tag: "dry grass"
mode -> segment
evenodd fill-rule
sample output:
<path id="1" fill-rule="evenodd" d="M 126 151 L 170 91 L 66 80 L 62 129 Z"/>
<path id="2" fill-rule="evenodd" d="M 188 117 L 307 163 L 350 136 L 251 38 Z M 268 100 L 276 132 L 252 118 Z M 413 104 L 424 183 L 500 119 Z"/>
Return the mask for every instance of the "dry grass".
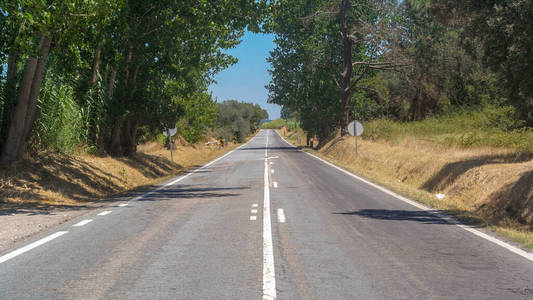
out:
<path id="1" fill-rule="evenodd" d="M 55 153 L 40 153 L 38 157 L 28 159 L 14 169 L 0 169 L 0 211 L 33 208 L 68 207 L 82 206 L 90 202 L 103 200 L 113 195 L 141 186 L 152 185 L 213 159 L 238 146 L 234 144 L 220 150 L 217 146 L 207 147 L 202 144 L 196 145 L 189 145 L 180 140 L 174 152 L 174 162 L 170 162 L 170 152 L 155 142 L 139 146 L 137 155 L 129 158 L 98 157 L 85 155 L 67 155 Z"/>
<path id="2" fill-rule="evenodd" d="M 528 247 L 533 249 L 533 161 L 529 155 L 515 149 L 493 148 L 465 148 L 442 145 L 410 137 L 399 138 L 400 142 L 374 141 L 359 139 L 360 153 L 359 159 L 355 160 L 354 145 L 354 137 L 334 139 L 319 150 L 309 150 L 334 163 L 399 193 L 455 216 L 463 221 L 481 226 L 487 226 Z M 305 139 L 302 133 L 286 132 L 283 128 L 280 132 L 296 144 L 296 136 L 300 135 L 300 146 L 305 145 Z M 434 196 L 438 193 L 446 194 L 446 198 L 439 200 Z"/>

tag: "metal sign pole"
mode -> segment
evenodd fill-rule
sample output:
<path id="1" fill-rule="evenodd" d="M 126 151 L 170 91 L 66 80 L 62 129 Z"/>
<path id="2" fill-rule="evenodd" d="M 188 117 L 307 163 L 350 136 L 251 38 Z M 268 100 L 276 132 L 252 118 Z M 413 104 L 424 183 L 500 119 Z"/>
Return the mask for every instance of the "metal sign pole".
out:
<path id="1" fill-rule="evenodd" d="M 167 128 L 167 132 L 169 140 L 170 150 L 171 160 L 173 163 L 173 147 L 172 138 L 170 134 L 170 129 Z"/>
<path id="2" fill-rule="evenodd" d="M 358 138 L 357 136 L 358 134 L 356 130 L 356 123 L 354 120 L 353 124 L 354 130 L 355 142 L 356 158 L 358 158 Z"/>

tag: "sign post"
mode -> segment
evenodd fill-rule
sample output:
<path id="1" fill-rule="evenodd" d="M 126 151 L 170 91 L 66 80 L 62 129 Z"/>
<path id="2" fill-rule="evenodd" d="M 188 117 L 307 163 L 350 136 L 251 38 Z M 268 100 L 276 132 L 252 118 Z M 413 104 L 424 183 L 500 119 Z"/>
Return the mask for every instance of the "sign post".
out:
<path id="1" fill-rule="evenodd" d="M 350 135 L 355 136 L 355 150 L 356 158 L 358 158 L 358 136 L 360 136 L 363 132 L 363 125 L 359 122 L 355 120 L 349 123 L 348 125 L 347 128 Z"/>
<path id="2" fill-rule="evenodd" d="M 172 129 L 168 128 L 162 133 L 169 138 L 169 144 L 171 161 L 173 162 L 173 147 L 172 136 L 174 136 L 177 132 L 177 127 L 176 127 Z"/>

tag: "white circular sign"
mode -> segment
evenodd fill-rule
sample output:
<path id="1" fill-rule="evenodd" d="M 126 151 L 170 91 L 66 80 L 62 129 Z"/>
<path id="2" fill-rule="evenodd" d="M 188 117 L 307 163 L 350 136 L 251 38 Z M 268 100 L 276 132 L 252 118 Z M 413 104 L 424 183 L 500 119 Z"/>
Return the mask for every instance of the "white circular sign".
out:
<path id="1" fill-rule="evenodd" d="M 360 136 L 363 132 L 364 129 L 362 124 L 360 122 L 356 121 L 351 121 L 347 127 L 348 133 L 349 131 L 350 135 L 355 136 L 355 133 L 357 133 L 357 136 Z"/>
<path id="2" fill-rule="evenodd" d="M 177 127 L 176 127 L 172 129 L 168 129 L 163 131 L 163 135 L 167 136 L 167 137 L 169 136 L 168 133 L 170 133 L 170 136 L 173 136 L 175 135 L 177 131 Z"/>

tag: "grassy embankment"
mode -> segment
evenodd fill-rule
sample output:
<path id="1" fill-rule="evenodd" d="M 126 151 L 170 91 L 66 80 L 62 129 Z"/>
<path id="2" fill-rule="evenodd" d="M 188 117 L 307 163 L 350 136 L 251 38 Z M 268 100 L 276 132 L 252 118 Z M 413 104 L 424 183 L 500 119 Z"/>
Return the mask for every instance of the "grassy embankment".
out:
<path id="1" fill-rule="evenodd" d="M 84 205 L 91 202 L 100 201 L 128 190 L 155 184 L 185 171 L 191 168 L 205 163 L 239 146 L 232 144 L 222 149 L 215 145 L 208 147 L 202 143 L 195 145 L 190 145 L 180 138 L 174 151 L 174 162 L 170 162 L 170 152 L 158 142 L 152 142 L 139 146 L 137 155 L 133 157 L 106 157 L 102 158 L 84 154 L 76 155 L 69 155 L 47 152 L 40 153 L 37 157 L 27 159 L 14 170 L 0 169 L 0 211 L 15 211 L 21 209 L 50 209 L 56 207 L 74 207 Z"/>
<path id="2" fill-rule="evenodd" d="M 355 161 L 354 148 L 354 138 L 336 138 L 318 150 L 306 149 L 344 168 L 369 179 L 394 191 L 452 215 L 464 222 L 487 227 L 533 250 L 533 132 L 525 130 L 508 130 L 499 118 L 504 113 L 498 109 L 486 109 L 482 111 L 449 114 L 441 117 L 430 118 L 420 122 L 404 123 L 381 120 L 365 123 L 365 132 L 360 140 L 360 157 Z M 288 131 L 284 128 L 279 131 L 295 145 L 297 135 L 301 135 L 299 147 L 306 144 L 305 135 L 300 131 Z M 445 198 L 440 200 L 435 196 L 438 192 L 444 194 Z"/>

